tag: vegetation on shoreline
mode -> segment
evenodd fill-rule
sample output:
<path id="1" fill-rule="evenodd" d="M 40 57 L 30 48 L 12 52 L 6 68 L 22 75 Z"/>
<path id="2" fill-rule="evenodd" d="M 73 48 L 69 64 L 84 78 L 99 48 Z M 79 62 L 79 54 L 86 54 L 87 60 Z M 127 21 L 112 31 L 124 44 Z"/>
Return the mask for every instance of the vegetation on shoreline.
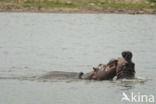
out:
<path id="1" fill-rule="evenodd" d="M 10 8 L 14 7 L 19 8 L 24 8 L 37 7 L 38 9 L 43 8 L 94 8 L 100 8 L 105 9 L 114 8 L 121 9 L 119 8 L 126 9 L 156 9 L 156 0 L 10 0 L 0 0 L 0 9 L 6 8 Z"/>

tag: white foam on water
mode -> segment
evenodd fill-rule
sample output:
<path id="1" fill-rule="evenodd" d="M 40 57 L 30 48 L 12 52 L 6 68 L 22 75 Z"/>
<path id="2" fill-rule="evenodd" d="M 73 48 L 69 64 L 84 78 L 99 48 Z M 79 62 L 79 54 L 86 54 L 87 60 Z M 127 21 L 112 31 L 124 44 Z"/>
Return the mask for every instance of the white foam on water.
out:
<path id="1" fill-rule="evenodd" d="M 139 82 L 137 83 L 143 83 L 147 81 L 148 81 L 148 79 L 143 77 L 139 77 L 141 76 L 137 77 L 133 79 L 122 79 L 121 82 L 137 82 L 135 83 Z"/>

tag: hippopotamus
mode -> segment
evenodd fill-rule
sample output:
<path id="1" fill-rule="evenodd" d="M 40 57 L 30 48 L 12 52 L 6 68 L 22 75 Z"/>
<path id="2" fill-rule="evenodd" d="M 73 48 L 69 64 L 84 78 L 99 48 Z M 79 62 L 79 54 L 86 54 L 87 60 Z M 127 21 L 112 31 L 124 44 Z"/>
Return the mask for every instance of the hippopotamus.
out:
<path id="1" fill-rule="evenodd" d="M 130 79 L 135 77 L 135 65 L 132 61 L 132 55 L 133 57 L 132 52 L 128 51 L 124 51 L 121 53 L 122 57 L 119 57 L 117 60 L 117 66 L 116 71 L 117 79 L 121 79 L 125 78 Z"/>
<path id="2" fill-rule="evenodd" d="M 105 80 L 112 79 L 116 74 L 116 70 L 115 70 L 117 62 L 117 60 L 110 60 L 112 61 L 108 62 L 109 63 L 105 65 L 103 64 L 99 64 L 98 67 L 93 67 L 93 70 L 92 71 L 87 73 L 79 72 L 72 72 L 56 71 L 52 71 L 39 77 L 39 79 L 66 79 L 68 78 L 73 79 L 77 79 L 92 80 Z"/>
<path id="3" fill-rule="evenodd" d="M 82 74 L 78 77 L 81 79 L 96 80 L 112 80 L 116 74 L 117 60 L 114 59 L 114 60 L 109 61 L 106 65 L 102 64 L 100 64 L 96 67 L 93 67 L 93 71 L 90 72 L 85 74 L 84 73 L 80 73 Z"/>
<path id="4" fill-rule="evenodd" d="M 122 57 L 120 57 L 117 59 L 113 59 L 109 61 L 106 65 L 102 64 L 100 64 L 96 67 L 95 68 L 94 66 L 92 71 L 87 73 L 79 72 L 71 72 L 55 71 L 50 72 L 47 74 L 43 75 L 38 78 L 41 79 L 50 79 L 63 78 L 61 79 L 68 78 L 77 79 L 94 80 L 112 80 L 116 75 L 117 77 L 117 79 L 126 78 L 134 78 L 135 74 L 135 65 L 132 61 L 132 53 L 129 51 L 124 51 L 121 53 Z"/>
<path id="5" fill-rule="evenodd" d="M 83 76 L 80 76 L 80 78 L 85 79 L 101 80 L 112 80 L 116 75 L 117 77 L 117 79 L 122 79 L 124 78 L 131 79 L 135 77 L 135 65 L 132 61 L 132 52 L 128 51 L 124 51 L 121 53 L 122 57 L 117 58 L 119 59 L 114 59 L 110 61 L 105 65 L 103 64 L 99 64 L 98 67 L 95 68 L 93 67 L 94 70 L 92 72 L 85 74 L 80 74 Z"/>

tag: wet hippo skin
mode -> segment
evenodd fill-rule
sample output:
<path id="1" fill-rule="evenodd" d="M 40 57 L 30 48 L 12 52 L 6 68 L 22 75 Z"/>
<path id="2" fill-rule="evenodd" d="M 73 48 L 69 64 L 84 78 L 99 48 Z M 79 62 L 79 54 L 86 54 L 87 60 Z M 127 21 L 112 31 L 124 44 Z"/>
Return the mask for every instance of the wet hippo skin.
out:
<path id="1" fill-rule="evenodd" d="M 93 71 L 85 74 L 81 74 L 83 75 L 79 78 L 83 79 L 87 79 L 92 80 L 90 79 L 97 80 L 111 80 L 115 77 L 113 76 L 116 76 L 116 72 L 117 60 L 113 59 L 114 60 L 110 60 L 106 65 L 102 64 L 100 64 L 96 67 L 93 67 Z"/>
<path id="2" fill-rule="evenodd" d="M 48 72 L 48 73 L 43 75 L 38 78 L 41 79 L 49 79 L 62 78 L 66 78 L 79 79 L 79 78 L 82 73 L 80 72 L 71 72 L 57 71 L 50 71 L 52 72 Z"/>
<path id="3" fill-rule="evenodd" d="M 116 62 L 118 61 L 114 60 L 113 61 L 111 60 L 107 65 L 99 64 L 97 68 L 93 68 L 93 71 L 87 73 L 79 72 L 72 72 L 56 71 L 48 72 L 48 73 L 43 75 L 38 78 L 40 79 L 52 79 L 63 78 L 67 79 L 65 78 L 77 79 L 92 80 L 109 80 L 113 78 L 116 74 Z"/>
<path id="4" fill-rule="evenodd" d="M 112 80 L 116 75 L 117 77 L 117 79 L 126 78 L 134 78 L 135 74 L 135 65 L 132 61 L 131 58 L 132 60 L 132 53 L 129 51 L 123 51 L 122 53 L 122 57 L 117 59 L 118 60 L 114 59 L 109 61 L 106 65 L 102 64 L 99 64 L 98 67 L 93 67 L 93 70 L 92 71 L 88 73 L 78 72 L 69 72 L 57 71 L 53 71 L 39 77 L 39 79 L 47 79 L 64 78 L 80 79 L 93 80 Z"/>
<path id="5" fill-rule="evenodd" d="M 129 51 L 123 51 L 122 53 L 122 57 L 118 58 L 117 68 L 116 71 L 117 75 L 117 79 L 121 79 L 126 78 L 130 79 L 135 77 L 135 65 L 132 61 L 132 53 Z"/>
<path id="6" fill-rule="evenodd" d="M 93 79 L 96 80 L 112 80 L 116 75 L 117 60 L 113 59 L 114 60 L 110 60 L 106 65 L 100 64 L 99 65 L 97 71 L 93 76 Z"/>

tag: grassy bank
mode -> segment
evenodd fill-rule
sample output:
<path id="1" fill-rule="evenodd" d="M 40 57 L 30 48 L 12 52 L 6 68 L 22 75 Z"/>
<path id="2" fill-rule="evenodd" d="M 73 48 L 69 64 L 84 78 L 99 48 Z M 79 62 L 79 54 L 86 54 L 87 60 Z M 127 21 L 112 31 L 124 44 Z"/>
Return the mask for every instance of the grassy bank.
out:
<path id="1" fill-rule="evenodd" d="M 63 8 L 74 9 L 79 9 L 88 10 L 86 9 L 93 10 L 101 10 L 101 11 L 106 9 L 107 10 L 117 10 L 122 9 L 124 12 L 124 8 L 126 10 L 135 10 L 146 9 L 155 11 L 156 9 L 156 0 L 10 0 L 0 0 L 0 11 L 7 10 L 7 11 L 16 10 L 20 9 L 20 11 L 27 9 L 27 11 L 35 9 L 38 11 L 44 8 L 45 11 L 46 8 L 51 9 L 57 9 L 61 8 L 63 11 Z"/>

